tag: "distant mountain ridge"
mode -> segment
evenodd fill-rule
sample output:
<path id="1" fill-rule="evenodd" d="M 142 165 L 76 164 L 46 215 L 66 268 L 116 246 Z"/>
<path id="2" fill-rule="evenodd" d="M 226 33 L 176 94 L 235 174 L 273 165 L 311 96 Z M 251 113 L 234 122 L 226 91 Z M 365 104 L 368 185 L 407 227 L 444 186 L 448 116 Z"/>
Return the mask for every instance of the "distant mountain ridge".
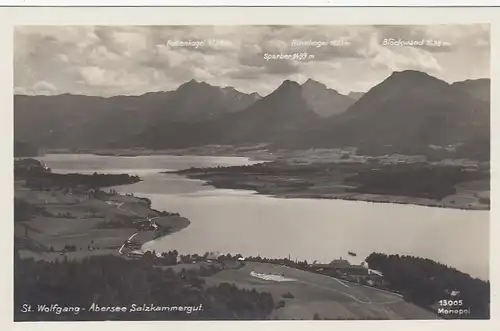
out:
<path id="1" fill-rule="evenodd" d="M 344 113 L 324 121 L 319 129 L 310 134 L 306 135 L 307 139 L 303 140 L 303 146 L 321 146 L 344 145 L 363 146 L 371 148 L 383 146 L 398 147 L 398 150 L 417 151 L 424 149 L 430 144 L 445 146 L 464 143 L 474 140 L 484 141 L 489 140 L 489 102 L 477 99 L 447 83 L 425 73 L 411 70 L 395 72 L 382 82 L 371 89 Z"/>
<path id="2" fill-rule="evenodd" d="M 473 80 L 449 84 L 425 73 L 411 70 L 394 73 L 365 93 L 355 92 L 344 95 L 312 79 L 301 84 L 287 79 L 271 93 L 263 97 L 255 93 L 245 94 L 231 87 L 219 87 L 193 80 L 183 84 L 173 91 L 147 93 L 141 96 L 119 96 L 107 98 L 68 95 L 52 96 L 15 96 L 15 135 L 18 140 L 37 143 L 41 147 L 97 148 L 118 147 L 179 148 L 210 144 L 270 143 L 283 148 L 304 148 L 350 146 L 359 146 L 371 152 L 379 151 L 381 146 L 391 146 L 393 151 L 419 153 L 427 149 L 430 144 L 439 146 L 464 145 L 468 153 L 479 151 L 484 155 L 489 149 L 489 80 Z"/>
<path id="3" fill-rule="evenodd" d="M 348 109 L 355 101 L 354 99 L 340 93 L 333 89 L 329 89 L 323 84 L 309 78 L 305 83 L 302 84 L 302 89 L 301 93 L 311 108 L 319 115 L 323 117 L 327 117 L 340 114 Z"/>
<path id="4" fill-rule="evenodd" d="M 14 95 L 14 119 L 16 139 L 29 142 L 36 142 L 46 147 L 95 148 L 119 142 L 125 138 L 135 136 L 162 122 L 194 122 L 210 120 L 227 113 L 236 112 L 246 108 L 261 97 L 257 93 L 247 94 L 238 91 L 231 87 L 222 88 L 193 80 L 183 84 L 174 91 L 152 92 L 137 96 L 124 96 L 104 97 L 66 94 L 51 96 L 36 96 Z"/>
<path id="5" fill-rule="evenodd" d="M 356 92 L 353 91 L 349 92 L 347 96 L 356 101 L 360 99 L 365 93 L 366 92 Z"/>
<path id="6" fill-rule="evenodd" d="M 303 87 L 296 82 L 289 80 L 285 80 L 277 89 L 265 97 L 259 100 L 246 109 L 238 113 L 234 114 L 233 118 L 228 118 L 228 125 L 231 129 L 228 138 L 235 138 L 235 142 L 246 142 L 257 141 L 261 142 L 274 141 L 283 135 L 293 134 L 297 129 L 310 126 L 318 120 L 319 116 L 303 94 Z"/>
<path id="7" fill-rule="evenodd" d="M 484 101 L 490 102 L 490 97 L 491 83 L 489 78 L 481 78 L 483 79 L 468 80 L 456 82 L 451 85 L 461 90 L 470 94 L 475 97 L 480 99 Z"/>
<path id="8" fill-rule="evenodd" d="M 262 142 L 273 142 L 294 135 L 296 131 L 302 128 L 316 125 L 319 117 L 307 102 L 302 93 L 302 87 L 296 81 L 286 80 L 271 93 L 255 102 L 247 108 L 237 112 L 232 112 L 218 118 L 203 121 L 187 123 L 162 123 L 132 139 L 132 141 L 140 141 L 153 148 L 159 148 L 166 146 L 179 148 L 205 144 L 240 144 Z M 181 135 L 183 139 L 175 139 Z M 183 132 L 183 135 L 178 132 Z"/>
<path id="9" fill-rule="evenodd" d="M 168 100 L 166 100 L 164 106 L 168 112 L 167 119 L 176 121 L 191 120 L 201 120 L 227 113 L 240 111 L 248 107 L 261 97 L 257 94 L 246 94 L 238 91 L 232 87 L 227 87 L 223 88 L 211 85 L 205 82 L 199 82 L 192 80 L 179 86 L 176 90 L 172 92 Z"/>

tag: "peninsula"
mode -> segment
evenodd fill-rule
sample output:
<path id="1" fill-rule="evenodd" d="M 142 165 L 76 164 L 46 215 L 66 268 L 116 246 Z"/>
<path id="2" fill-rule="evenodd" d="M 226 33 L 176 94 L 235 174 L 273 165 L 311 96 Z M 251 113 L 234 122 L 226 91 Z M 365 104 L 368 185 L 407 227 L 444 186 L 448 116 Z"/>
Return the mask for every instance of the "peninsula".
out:
<path id="1" fill-rule="evenodd" d="M 285 159 L 242 166 L 203 168 L 191 168 L 183 170 L 166 172 L 187 176 L 188 178 L 204 180 L 207 184 L 217 188 L 253 190 L 259 194 L 270 195 L 282 198 L 298 198 L 355 200 L 372 202 L 409 204 L 449 208 L 480 210 L 490 210 L 489 165 L 469 165 L 438 164 L 427 162 L 408 162 L 384 163 L 374 159 L 350 160 L 346 158 L 333 161 L 318 161 Z"/>
<path id="2" fill-rule="evenodd" d="M 52 260 L 64 257 L 80 259 L 92 255 L 113 254 L 121 254 L 120 249 L 131 235 L 137 233 L 135 241 L 143 243 L 180 230 L 190 225 L 190 221 L 177 213 L 153 210 L 150 200 L 129 194 L 123 195 L 118 194 L 112 189 L 106 192 L 100 188 L 136 182 L 140 180 L 137 176 L 98 174 L 91 175 L 73 174 L 54 174 L 42 163 L 33 159 L 17 161 L 15 169 L 15 245 L 22 257 L 33 257 L 37 259 Z"/>

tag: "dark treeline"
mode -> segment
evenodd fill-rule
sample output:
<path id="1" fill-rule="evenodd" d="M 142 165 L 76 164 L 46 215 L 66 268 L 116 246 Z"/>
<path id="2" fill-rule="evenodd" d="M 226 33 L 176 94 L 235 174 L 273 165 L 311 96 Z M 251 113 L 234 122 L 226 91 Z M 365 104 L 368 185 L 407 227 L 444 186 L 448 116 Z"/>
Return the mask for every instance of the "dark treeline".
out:
<path id="1" fill-rule="evenodd" d="M 196 173 L 207 174 L 221 173 L 226 174 L 238 174 L 261 175 L 298 176 L 305 175 L 330 173 L 333 171 L 352 172 L 351 173 L 368 168 L 365 164 L 358 162 L 330 163 L 315 163 L 303 165 L 294 165 L 281 161 L 273 161 L 271 162 L 264 162 L 251 165 L 233 166 L 222 166 L 202 168 L 191 167 L 191 168 L 175 171 L 175 173 L 184 174 Z"/>
<path id="2" fill-rule="evenodd" d="M 199 261 L 209 261 L 207 260 L 215 261 L 223 263 L 228 262 L 233 262 L 243 257 L 241 254 L 236 254 L 232 255 L 229 253 L 225 254 L 217 254 L 206 252 L 202 255 L 195 253 L 194 254 L 178 255 L 180 263 L 189 263 Z M 177 254 L 175 250 L 172 253 Z M 169 251 L 168 254 L 171 254 Z"/>
<path id="3" fill-rule="evenodd" d="M 15 160 L 14 165 L 14 176 L 18 179 L 22 179 L 28 177 L 33 177 L 43 175 L 50 171 L 50 169 L 46 168 L 41 162 L 35 159 L 31 158 L 24 158 L 19 160 Z"/>
<path id="4" fill-rule="evenodd" d="M 435 199 L 439 200 L 445 197 L 456 193 L 455 185 L 465 181 L 483 178 L 487 176 L 475 171 L 465 171 L 461 167 L 443 166 L 426 166 L 418 165 L 413 166 L 387 165 L 379 168 L 375 171 L 371 169 L 363 171 L 346 179 L 346 182 L 360 185 L 352 191 L 364 193 L 384 194 L 417 197 Z"/>
<path id="5" fill-rule="evenodd" d="M 229 283 L 222 283 L 217 286 L 207 286 L 197 270 L 184 270 L 177 273 L 168 268 L 155 267 L 146 260 L 128 260 L 113 256 L 93 256 L 80 261 L 65 260 L 58 262 L 35 261 L 31 259 L 20 259 L 16 254 L 14 289 L 15 312 L 14 316 L 16 321 L 55 320 L 180 320 L 213 319 L 267 319 L 275 307 L 271 294 L 258 292 L 254 290 L 240 289 Z M 125 306 L 129 307 L 133 304 L 141 305 L 172 306 L 203 306 L 200 310 L 190 313 L 177 311 L 149 312 L 92 312 L 87 310 L 93 303 L 103 306 Z M 61 314 L 36 312 L 38 305 L 50 305 L 53 304 L 75 306 L 87 309 L 78 314 L 71 313 Z M 35 312 L 29 313 L 21 313 L 23 304 L 30 304 Z"/>
<path id="6" fill-rule="evenodd" d="M 206 173 L 211 173 L 219 171 L 228 172 L 237 172 L 235 173 L 244 172 L 261 172 L 268 165 L 273 163 L 269 162 L 264 162 L 262 163 L 258 163 L 253 165 L 231 166 L 202 167 L 192 167 L 185 169 L 178 170 L 172 171 L 167 171 L 164 173 L 177 173 L 181 174 L 186 173 L 199 173 L 197 172 Z"/>
<path id="7" fill-rule="evenodd" d="M 301 261 L 296 261 L 286 258 L 273 258 L 259 257 L 261 256 L 254 257 L 250 256 L 245 258 L 246 261 L 259 262 L 264 263 L 268 263 L 282 265 L 299 269 L 309 271 L 315 271 L 315 269 L 311 267 L 307 260 Z"/>
<path id="8" fill-rule="evenodd" d="M 447 266 L 428 259 L 414 257 L 410 256 L 388 255 L 377 253 L 372 253 L 366 260 L 372 269 L 380 270 L 383 274 L 391 289 L 402 293 L 406 300 L 425 307 L 429 307 L 439 303 L 439 300 L 458 299 L 463 300 L 463 306 L 459 308 L 470 308 L 471 314 L 462 316 L 460 318 L 483 319 L 488 319 L 490 315 L 490 283 L 479 279 L 474 279 L 468 275 Z M 452 298 L 449 293 L 452 291 L 460 291 L 459 296 Z"/>
<path id="9" fill-rule="evenodd" d="M 70 188 L 83 187 L 97 189 L 101 187 L 106 187 L 129 184 L 140 182 L 140 177 L 127 174 L 103 174 L 95 173 L 91 175 L 74 173 L 66 174 L 62 174 L 52 173 L 50 169 L 36 159 L 27 158 L 15 161 L 14 168 L 14 174 L 17 179 L 25 179 L 27 187 L 36 189 L 61 188 Z M 146 199 L 145 202 L 151 204 Z"/>
<path id="10" fill-rule="evenodd" d="M 140 177 L 126 174 L 102 174 L 94 173 L 93 175 L 79 174 L 64 174 L 46 173 L 42 175 L 32 176 L 26 176 L 26 186 L 35 189 L 54 188 L 52 187 L 61 188 L 74 188 L 79 186 L 88 188 L 97 189 L 102 187 L 106 187 L 122 185 L 135 183 L 140 181 Z"/>
<path id="11" fill-rule="evenodd" d="M 145 197 L 137 197 L 140 201 L 144 201 L 146 203 L 149 208 L 151 208 L 152 203 L 150 199 Z M 116 191 L 112 190 L 112 193 L 116 193 Z"/>

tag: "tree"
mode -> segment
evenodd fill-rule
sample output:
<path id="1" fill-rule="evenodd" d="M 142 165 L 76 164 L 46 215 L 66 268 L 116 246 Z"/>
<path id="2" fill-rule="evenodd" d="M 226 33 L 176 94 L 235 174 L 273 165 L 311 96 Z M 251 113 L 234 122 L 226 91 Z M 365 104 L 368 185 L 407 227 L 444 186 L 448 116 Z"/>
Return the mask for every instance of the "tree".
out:
<path id="1" fill-rule="evenodd" d="M 143 255 L 143 258 L 147 260 L 151 260 L 153 257 L 153 255 L 151 251 L 147 250 Z"/>
<path id="2" fill-rule="evenodd" d="M 384 274 L 384 278 L 390 289 L 402 293 L 405 300 L 410 301 L 421 306 L 427 307 L 442 299 L 447 290 L 461 289 L 461 298 L 469 307 L 472 313 L 465 318 L 488 318 L 489 314 L 490 286 L 488 282 L 473 278 L 468 275 L 431 260 L 409 256 L 389 255 L 377 253 L 372 253 L 366 260 L 371 268 L 379 270 Z"/>
<path id="3" fill-rule="evenodd" d="M 285 307 L 286 303 L 284 300 L 280 300 L 277 304 L 276 309 L 279 309 Z"/>

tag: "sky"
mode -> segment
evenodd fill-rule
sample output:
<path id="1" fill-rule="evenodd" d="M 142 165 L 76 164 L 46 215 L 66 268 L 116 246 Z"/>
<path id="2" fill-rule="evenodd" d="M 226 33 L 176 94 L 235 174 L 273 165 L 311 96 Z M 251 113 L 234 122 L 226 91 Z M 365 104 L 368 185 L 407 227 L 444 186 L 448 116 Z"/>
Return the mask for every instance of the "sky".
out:
<path id="1" fill-rule="evenodd" d="M 125 95 L 138 95 L 149 92 L 172 90 L 192 79 L 223 87 L 231 86 L 242 92 L 268 95 L 286 79 L 302 83 L 310 78 L 342 93 L 366 91 L 382 81 L 393 72 L 409 69 L 422 71 L 448 82 L 490 77 L 490 25 L 468 25 L 380 26 L 115 26 L 17 26 L 14 35 L 14 90 L 15 94 L 52 95 L 67 93 L 102 96 Z"/>

